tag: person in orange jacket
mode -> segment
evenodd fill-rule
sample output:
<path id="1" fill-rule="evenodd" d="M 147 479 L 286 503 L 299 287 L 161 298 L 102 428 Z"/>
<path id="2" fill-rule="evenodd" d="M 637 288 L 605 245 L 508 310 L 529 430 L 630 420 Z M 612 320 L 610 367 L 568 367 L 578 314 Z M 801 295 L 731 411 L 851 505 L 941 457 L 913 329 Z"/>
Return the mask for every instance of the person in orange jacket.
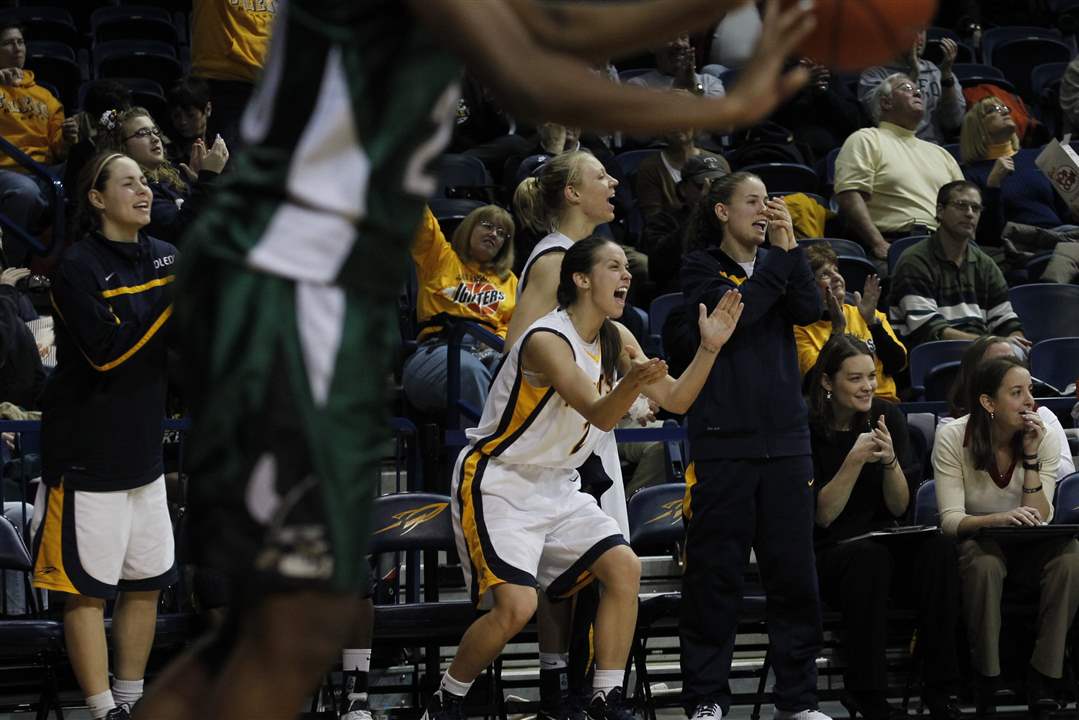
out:
<path id="1" fill-rule="evenodd" d="M 21 26 L 9 21 L 0 25 L 0 135 L 36 161 L 46 165 L 58 164 L 65 158 L 69 147 L 78 141 L 78 127 L 74 118 L 65 118 L 62 105 L 48 90 L 36 84 L 33 72 L 23 69 L 26 56 L 26 44 Z M 0 211 L 18 225 L 33 233 L 40 229 L 36 225 L 49 204 L 45 188 L 7 153 L 0 152 Z M 3 248 L 7 266 L 18 266 L 26 263 L 29 250 L 9 234 Z"/>

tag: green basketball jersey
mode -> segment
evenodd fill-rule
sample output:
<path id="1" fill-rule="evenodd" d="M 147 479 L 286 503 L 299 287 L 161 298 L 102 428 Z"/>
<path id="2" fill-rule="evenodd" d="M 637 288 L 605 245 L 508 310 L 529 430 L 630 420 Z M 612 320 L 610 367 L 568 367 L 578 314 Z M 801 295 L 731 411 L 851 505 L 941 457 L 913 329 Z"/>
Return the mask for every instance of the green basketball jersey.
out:
<path id="1" fill-rule="evenodd" d="M 427 167 L 448 142 L 459 93 L 459 62 L 422 27 L 401 0 L 290 0 L 280 3 L 264 71 L 240 126 L 247 148 L 232 161 L 234 171 L 219 184 L 219 195 L 189 236 L 202 251 L 231 257 L 253 268 L 292 279 L 389 291 L 399 286 L 407 250 L 425 199 L 436 191 L 438 183 Z"/>

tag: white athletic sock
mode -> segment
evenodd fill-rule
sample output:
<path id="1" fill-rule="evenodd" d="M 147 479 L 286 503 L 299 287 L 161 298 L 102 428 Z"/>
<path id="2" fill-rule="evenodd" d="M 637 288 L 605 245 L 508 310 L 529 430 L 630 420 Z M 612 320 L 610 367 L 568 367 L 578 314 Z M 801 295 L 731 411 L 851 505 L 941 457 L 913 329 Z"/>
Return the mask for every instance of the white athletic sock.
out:
<path id="1" fill-rule="evenodd" d="M 539 652 L 539 659 L 541 670 L 556 670 L 568 667 L 568 653 L 557 653 Z"/>
<path id="2" fill-rule="evenodd" d="M 116 707 L 112 692 L 109 689 L 103 692 L 86 698 L 87 705 L 91 715 L 94 720 L 101 720 L 111 710 Z"/>
<path id="3" fill-rule="evenodd" d="M 464 682 L 458 681 L 451 676 L 447 670 L 441 682 L 441 689 L 445 690 L 454 695 L 462 698 L 466 696 L 474 681 Z"/>
<path id="4" fill-rule="evenodd" d="M 126 704 L 131 708 L 142 697 L 144 688 L 144 679 L 132 680 L 122 680 L 114 677 L 112 688 L 112 693 L 114 701 L 118 704 Z"/>
<path id="5" fill-rule="evenodd" d="M 620 669 L 614 670 L 605 670 L 595 669 L 593 679 L 593 699 L 598 695 L 606 697 L 610 690 L 623 684 L 624 670 Z"/>

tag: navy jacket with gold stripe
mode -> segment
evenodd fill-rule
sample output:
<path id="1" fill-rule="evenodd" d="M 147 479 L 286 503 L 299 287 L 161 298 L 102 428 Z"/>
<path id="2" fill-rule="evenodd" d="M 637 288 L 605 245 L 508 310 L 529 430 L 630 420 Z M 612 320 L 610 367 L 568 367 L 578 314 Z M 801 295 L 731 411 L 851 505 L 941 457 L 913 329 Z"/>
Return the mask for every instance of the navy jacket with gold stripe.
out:
<path id="1" fill-rule="evenodd" d="M 758 248 L 752 276 L 717 246 L 686 254 L 681 273 L 687 318 L 697 318 L 697 303 L 704 303 L 710 313 L 726 290 L 739 289 L 745 307 L 732 336 L 719 353 L 706 384 L 689 412 L 689 437 L 692 460 L 768 458 L 810 454 L 809 430 L 792 326 L 815 323 L 821 316 L 820 296 L 814 277 L 801 246 L 788 252 L 774 248 Z"/>
<path id="2" fill-rule="evenodd" d="M 86 491 L 111 491 L 131 489 L 153 482 L 162 472 L 162 422 L 165 415 L 167 346 L 164 338 L 172 310 L 172 285 L 178 250 L 171 244 L 140 234 L 137 243 L 112 242 L 99 233 L 91 233 L 65 250 L 53 276 L 51 294 L 55 317 L 57 365 L 42 393 L 42 471 L 45 484 Z"/>

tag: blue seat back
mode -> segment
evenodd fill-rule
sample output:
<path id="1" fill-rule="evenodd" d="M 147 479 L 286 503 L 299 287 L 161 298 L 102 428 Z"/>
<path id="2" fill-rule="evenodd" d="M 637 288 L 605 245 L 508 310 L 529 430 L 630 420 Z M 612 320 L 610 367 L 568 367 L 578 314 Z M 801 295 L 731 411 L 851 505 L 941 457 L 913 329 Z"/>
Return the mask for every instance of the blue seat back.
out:
<path id="1" fill-rule="evenodd" d="M 1040 341 L 1032 347 L 1030 354 L 1030 367 L 1032 376 L 1062 390 L 1079 377 L 1079 337 L 1063 337 Z M 1073 312 L 1079 311 L 1076 307 Z"/>
<path id="2" fill-rule="evenodd" d="M 1079 471 L 1068 475 L 1058 481 L 1056 486 L 1054 498 L 1054 524 L 1074 524 L 1079 523 Z"/>
<path id="3" fill-rule="evenodd" d="M 916 235 L 897 239 L 891 242 L 888 251 L 888 266 L 890 273 L 898 263 L 901 256 L 904 251 L 915 244 L 929 237 L 928 235 Z"/>
<path id="4" fill-rule="evenodd" d="M 939 340 L 920 344 L 911 349 L 909 355 L 909 365 L 911 385 L 918 389 L 924 387 L 927 375 L 931 369 L 946 362 L 959 361 L 970 344 L 969 340 Z"/>
<path id="5" fill-rule="evenodd" d="M 1026 337 L 1034 342 L 1060 337 L 1079 337 L 1079 312 L 1075 312 L 1079 305 L 1079 285 L 1047 284 L 1040 283 L 1016 286 L 1009 289 L 1008 294 L 1013 309 L 1019 317 Z"/>
<path id="6" fill-rule="evenodd" d="M 935 481 L 931 479 L 921 484 L 916 493 L 915 502 L 914 523 L 918 525 L 939 525 L 939 513 L 935 489 Z"/>
<path id="7" fill-rule="evenodd" d="M 1029 101 L 1036 99 L 1031 86 L 1031 73 L 1035 67 L 1048 63 L 1068 63 L 1074 54 L 1072 48 L 1060 40 L 1048 38 L 1020 38 L 1003 42 L 994 50 L 994 63 L 1013 84 L 1020 95 Z"/>
<path id="8" fill-rule="evenodd" d="M 866 277 L 878 273 L 876 266 L 863 255 L 858 256 L 839 254 L 837 268 L 839 272 L 843 277 L 847 288 L 852 292 L 856 291 L 861 292 L 865 284 Z"/>
<path id="9" fill-rule="evenodd" d="M 820 189 L 820 179 L 813 169 L 805 165 L 794 163 L 782 163 L 777 162 L 755 164 L 744 167 L 740 170 L 758 175 L 764 183 L 769 193 L 790 193 L 794 192 L 817 193 Z"/>
<path id="10" fill-rule="evenodd" d="M 1003 26 L 988 29 L 983 32 L 980 46 L 983 63 L 995 66 L 994 57 L 995 48 L 1005 42 L 1022 38 L 1040 38 L 1063 39 L 1060 30 L 1033 26 Z"/>

